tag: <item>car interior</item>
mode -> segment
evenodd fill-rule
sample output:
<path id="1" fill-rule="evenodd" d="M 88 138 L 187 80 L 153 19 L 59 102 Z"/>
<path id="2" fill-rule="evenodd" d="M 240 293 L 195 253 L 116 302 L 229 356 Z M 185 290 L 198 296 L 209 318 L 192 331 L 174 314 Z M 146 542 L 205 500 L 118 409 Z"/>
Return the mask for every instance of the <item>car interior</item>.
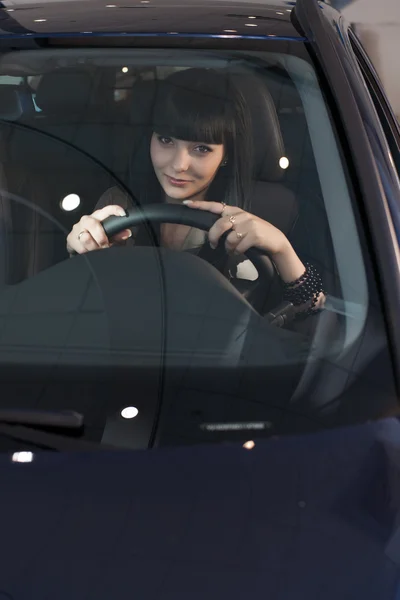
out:
<path id="1" fill-rule="evenodd" d="M 68 260 L 65 237 L 82 215 L 91 213 L 102 194 L 113 186 L 133 196 L 136 177 L 133 149 L 137 152 L 150 124 L 155 81 L 188 66 L 187 59 L 153 57 L 134 63 L 134 54 L 108 64 L 100 52 L 85 61 L 61 51 L 39 52 L 37 57 L 8 58 L 2 68 L 19 83 L 0 84 L 0 284 L 0 318 L 3 329 L 0 346 L 3 397 L 17 388 L 18 405 L 75 409 L 85 414 L 85 436 L 96 441 L 135 448 L 166 444 L 193 443 L 221 440 L 221 429 L 214 424 L 256 421 L 264 436 L 318 428 L 338 422 L 337 404 L 330 402 L 353 386 L 346 370 L 337 389 L 311 397 L 308 390 L 330 370 L 339 369 L 339 363 L 324 355 L 336 352 L 343 339 L 343 320 L 338 311 L 323 311 L 311 340 L 300 331 L 274 329 L 247 300 L 248 289 L 235 289 L 216 270 L 199 258 L 155 248 L 118 248 Z M 288 236 L 300 256 L 315 263 L 322 273 L 328 294 L 340 299 L 341 291 L 329 227 L 302 101 L 288 73 L 272 60 L 261 67 L 240 59 L 228 61 L 232 76 L 251 108 L 255 161 L 251 205 L 253 213 L 277 226 Z M 121 409 L 133 403 L 139 410 L 140 419 L 126 420 L 120 418 Z M 75 210 L 65 210 L 63 200 L 73 194 L 80 199 Z M 231 428 L 222 439 L 242 439 L 243 430 Z M 272 294 L 267 309 L 274 307 L 278 298 Z M 125 274 L 140 273 L 128 284 Z"/>
<path id="2" fill-rule="evenodd" d="M 132 147 L 139 143 L 151 116 L 152 95 L 151 78 L 167 75 L 172 69 L 140 68 L 135 76 L 130 75 L 128 81 L 134 79 L 129 90 L 117 86 L 128 84 L 117 80 L 119 69 L 74 66 L 41 73 L 34 95 L 28 83 L 16 86 L 4 85 L 0 87 L 2 114 L 2 164 L 7 182 L 6 189 L 32 203 L 32 209 L 16 207 L 14 201 L 10 210 L 4 209 L 5 217 L 18 224 L 17 231 L 25 238 L 25 245 L 18 239 L 18 251 L 11 262 L 10 282 L 20 281 L 65 258 L 64 232 L 69 230 L 80 214 L 90 213 L 104 191 L 115 185 L 132 190 Z M 326 255 L 305 246 L 311 242 L 303 223 L 310 223 L 310 212 L 317 213 L 320 227 L 325 228 L 329 240 L 329 230 L 324 223 L 322 206 L 315 210 L 320 193 L 304 118 L 299 111 L 301 103 L 292 83 L 288 90 L 285 78 L 271 68 L 266 85 L 259 75 L 242 69 L 233 75 L 252 111 L 255 163 L 254 184 L 251 205 L 254 213 L 268 220 L 297 241 L 306 256 L 313 254 L 312 259 Z M 59 209 L 62 199 L 73 192 L 81 198 L 80 210 L 72 215 Z M 58 223 L 50 226 L 48 218 L 33 214 L 35 207 L 42 209 Z M 301 200 L 303 195 L 314 196 L 312 211 Z M 280 168 L 280 159 L 290 155 L 289 169 Z M 120 90 L 129 92 L 123 100 L 117 99 Z M 44 66 L 55 63 L 49 59 Z M 303 228 L 302 235 L 295 235 Z"/>

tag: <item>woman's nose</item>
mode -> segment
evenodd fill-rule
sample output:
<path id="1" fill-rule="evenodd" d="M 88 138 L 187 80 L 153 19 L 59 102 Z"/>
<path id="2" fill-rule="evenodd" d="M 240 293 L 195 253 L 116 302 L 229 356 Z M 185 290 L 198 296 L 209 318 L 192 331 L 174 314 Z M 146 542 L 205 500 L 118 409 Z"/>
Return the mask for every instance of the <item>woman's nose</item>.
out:
<path id="1" fill-rule="evenodd" d="M 183 172 L 188 170 L 190 162 L 190 158 L 189 154 L 185 148 L 177 149 L 177 150 L 174 156 L 173 164 L 172 164 L 174 171 L 178 173 Z"/>

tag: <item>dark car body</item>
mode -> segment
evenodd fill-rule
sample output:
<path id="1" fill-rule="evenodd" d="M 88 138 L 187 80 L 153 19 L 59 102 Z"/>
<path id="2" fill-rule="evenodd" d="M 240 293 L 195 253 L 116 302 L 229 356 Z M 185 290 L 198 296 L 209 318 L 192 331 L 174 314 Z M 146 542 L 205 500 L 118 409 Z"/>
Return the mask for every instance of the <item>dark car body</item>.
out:
<path id="1" fill-rule="evenodd" d="M 257 440 L 252 450 L 237 442 L 144 450 L 107 449 L 57 434 L 57 429 L 11 431 L 10 426 L 0 425 L 0 435 L 7 436 L 0 462 L 0 598 L 16 600 L 128 599 L 153 600 L 248 599 L 295 600 L 397 600 L 400 596 L 399 480 L 400 456 L 400 429 L 396 415 L 400 381 L 400 182 L 400 130 L 375 71 L 353 31 L 329 4 L 312 0 L 270 2 L 176 1 L 152 0 L 148 2 L 126 2 L 119 6 L 97 2 L 47 2 L 42 5 L 4 5 L 0 10 L 0 50 L 18 52 L 70 48 L 103 48 L 229 49 L 260 52 L 279 43 L 306 44 L 329 106 L 354 192 L 363 239 L 370 260 L 368 276 L 378 281 L 372 305 L 382 307 L 383 351 L 368 364 L 366 379 L 356 377 L 343 396 L 352 399 L 356 417 L 337 421 L 340 427 Z M 306 383 L 317 400 L 328 376 L 325 372 Z M 12 398 L 20 393 L 12 384 L 8 389 Z M 248 26 L 254 16 L 257 29 Z M 39 451 L 51 447 L 62 452 Z M 18 452 L 33 451 L 26 457 Z"/>

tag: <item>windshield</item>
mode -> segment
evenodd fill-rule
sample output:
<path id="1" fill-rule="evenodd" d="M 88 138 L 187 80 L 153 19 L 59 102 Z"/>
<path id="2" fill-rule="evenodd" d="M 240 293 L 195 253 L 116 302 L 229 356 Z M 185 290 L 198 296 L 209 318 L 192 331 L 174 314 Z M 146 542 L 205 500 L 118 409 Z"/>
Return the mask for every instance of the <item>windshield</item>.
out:
<path id="1" fill-rule="evenodd" d="M 354 423 L 389 414 L 395 404 L 391 374 L 371 369 L 387 352 L 382 316 L 344 151 L 323 88 L 302 42 L 274 44 L 274 52 L 144 49 L 55 49 L 3 53 L 0 64 L 1 239 L 0 268 L 0 386 L 2 407 L 74 410 L 85 415 L 85 439 L 127 448 L 231 441 L 251 444 L 254 439 Z M 115 230 L 106 237 L 108 218 L 121 216 Z"/>

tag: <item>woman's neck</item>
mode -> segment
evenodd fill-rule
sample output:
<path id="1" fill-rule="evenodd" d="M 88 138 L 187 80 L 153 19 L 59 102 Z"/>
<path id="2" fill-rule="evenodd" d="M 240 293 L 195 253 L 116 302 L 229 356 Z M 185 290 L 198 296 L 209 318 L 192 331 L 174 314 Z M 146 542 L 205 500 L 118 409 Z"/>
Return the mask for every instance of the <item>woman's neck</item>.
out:
<path id="1" fill-rule="evenodd" d="M 172 198 L 168 197 L 170 196 L 165 195 L 165 199 L 166 203 L 173 204 L 182 204 L 184 200 Z M 203 191 L 197 195 L 190 198 L 192 200 L 205 200 L 206 198 L 206 191 L 207 190 Z"/>
<path id="2" fill-rule="evenodd" d="M 204 232 L 195 229 L 187 225 L 175 224 L 169 224 L 163 223 L 160 228 L 161 234 L 161 244 L 164 246 L 174 250 L 181 250 L 199 247 L 204 243 L 205 236 Z M 165 195 L 165 203 L 182 205 L 183 200 L 171 198 Z M 196 199 L 205 199 L 205 192 L 196 196 Z"/>

